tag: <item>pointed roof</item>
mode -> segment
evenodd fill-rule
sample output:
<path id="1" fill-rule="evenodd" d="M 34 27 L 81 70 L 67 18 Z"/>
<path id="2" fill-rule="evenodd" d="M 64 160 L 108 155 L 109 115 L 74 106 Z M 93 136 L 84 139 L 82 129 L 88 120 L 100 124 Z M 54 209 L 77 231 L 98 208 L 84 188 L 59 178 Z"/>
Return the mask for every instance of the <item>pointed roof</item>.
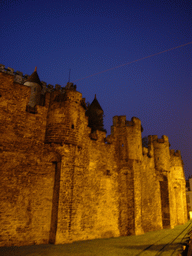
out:
<path id="1" fill-rule="evenodd" d="M 33 82 L 38 84 L 42 86 L 41 82 L 37 73 L 37 68 L 36 66 L 34 72 L 30 75 L 26 81 L 27 82 Z"/>
<path id="2" fill-rule="evenodd" d="M 103 111 L 103 110 L 100 105 L 97 99 L 96 100 L 96 95 L 95 93 L 95 97 L 93 101 L 89 107 L 89 109 L 99 109 Z"/>
<path id="3" fill-rule="evenodd" d="M 103 114 L 104 112 L 99 103 L 97 99 L 96 98 L 96 94 L 95 97 L 93 101 L 86 112 L 86 116 L 88 116 L 88 125 L 91 129 L 92 133 L 93 132 L 97 130 L 104 131 L 106 132 L 105 128 L 104 130 L 103 119 Z"/>

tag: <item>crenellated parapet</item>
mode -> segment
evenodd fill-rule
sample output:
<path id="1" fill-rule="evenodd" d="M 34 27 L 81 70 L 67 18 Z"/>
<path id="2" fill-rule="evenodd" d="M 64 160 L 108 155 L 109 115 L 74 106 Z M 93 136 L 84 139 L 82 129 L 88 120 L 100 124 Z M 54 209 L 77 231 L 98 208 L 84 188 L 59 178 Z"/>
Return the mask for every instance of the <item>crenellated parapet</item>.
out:
<path id="1" fill-rule="evenodd" d="M 157 143 L 161 144 L 159 143 L 164 143 L 168 145 L 169 141 L 168 137 L 166 135 L 162 135 L 161 139 L 160 137 L 159 139 L 157 135 L 153 135 L 149 138 L 154 142 Z"/>
<path id="2" fill-rule="evenodd" d="M 133 129 L 131 130 L 136 129 L 134 130 L 139 129 L 139 133 L 141 130 L 141 123 L 140 119 L 136 117 L 132 117 L 132 119 L 130 121 L 126 120 L 126 116 L 122 115 L 124 116 L 114 116 L 113 119 L 113 126 L 111 126 L 111 131 L 112 135 L 115 131 L 117 131 L 118 128 L 123 128 L 130 127 L 127 129 Z"/>
<path id="3" fill-rule="evenodd" d="M 170 149 L 170 154 L 171 158 L 173 156 L 181 157 L 181 153 L 180 150 L 176 150 L 176 152 L 174 149 Z"/>
<path id="4" fill-rule="evenodd" d="M 121 127 L 125 126 L 126 120 L 126 116 L 114 116 L 113 119 L 113 126 L 116 127 Z"/>
<path id="5" fill-rule="evenodd" d="M 22 85 L 26 82 L 29 77 L 29 75 L 27 74 L 24 75 L 23 72 L 18 71 L 14 71 L 14 69 L 9 67 L 5 68 L 5 65 L 0 64 L 0 72 L 14 76 L 14 82 L 17 83 L 22 84 Z M 57 84 L 54 86 L 50 84 L 47 85 L 47 83 L 43 81 L 41 81 L 42 86 L 43 88 L 41 93 L 44 94 L 47 92 L 52 92 L 54 90 L 58 90 L 58 87 L 60 91 L 64 90 L 64 87 L 60 87 L 62 86 Z"/>
<path id="6" fill-rule="evenodd" d="M 142 150 L 143 156 L 147 156 L 148 158 L 152 158 L 154 155 L 153 149 L 151 147 L 145 148 L 147 147 L 142 147 Z"/>
<path id="7" fill-rule="evenodd" d="M 0 65 L 0 72 L 5 73 L 11 75 L 15 76 L 14 77 L 14 82 L 21 84 L 24 84 L 25 82 L 29 76 L 30 75 L 25 74 L 24 76 L 23 73 L 19 71 L 14 71 L 14 69 L 9 67 L 7 68 L 5 68 L 5 66 L 1 64 Z"/>

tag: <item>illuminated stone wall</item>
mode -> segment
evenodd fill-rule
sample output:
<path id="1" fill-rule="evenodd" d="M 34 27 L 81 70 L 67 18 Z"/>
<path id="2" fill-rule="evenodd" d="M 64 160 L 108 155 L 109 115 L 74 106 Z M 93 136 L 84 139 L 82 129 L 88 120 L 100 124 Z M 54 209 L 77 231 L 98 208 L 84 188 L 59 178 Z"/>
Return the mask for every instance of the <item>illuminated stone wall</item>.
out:
<path id="1" fill-rule="evenodd" d="M 57 154 L 51 151 L 50 145 L 44 145 L 45 132 L 46 128 L 46 116 L 48 108 L 48 101 L 45 107 L 37 106 L 37 114 L 33 114 L 26 112 L 26 106 L 28 102 L 30 94 L 30 88 L 14 82 L 12 75 L 0 73 L 0 107 L 1 111 L 0 124 L 0 131 L 1 135 L 0 142 L 1 190 L 0 188 L 1 206 L 1 218 L 0 233 L 1 237 L 0 244 L 9 246 L 15 244 L 19 245 L 37 243 L 48 243 L 51 223 L 52 203 L 55 168 L 52 162 L 57 160 Z"/>
<path id="2" fill-rule="evenodd" d="M 153 230 L 163 229 L 162 221 L 161 202 L 160 185 L 159 180 L 157 175 L 154 171 L 155 169 L 154 164 L 155 166 L 154 159 L 154 150 L 153 145 L 149 145 L 151 146 L 148 148 L 143 148 L 143 162 L 142 164 L 143 170 L 141 173 L 141 180 L 142 184 L 141 188 L 142 200 L 142 226 L 145 232 Z"/>
<path id="3" fill-rule="evenodd" d="M 170 150 L 170 166 L 171 164 L 170 173 L 170 199 L 171 205 L 170 209 L 171 219 L 171 226 L 173 227 L 176 225 L 184 223 L 182 222 L 187 218 L 187 214 L 186 193 L 186 185 L 184 172 L 183 168 L 183 164 L 180 151 L 178 150 L 175 152 L 174 150 Z"/>
<path id="4" fill-rule="evenodd" d="M 73 85 L 68 84 L 68 88 L 63 89 L 58 84 L 55 89 L 50 85 L 43 84 L 43 101 L 32 109 L 27 108 L 31 93 L 31 88 L 23 85 L 26 78 L 20 74 L 21 72 L 14 73 L 12 69 L 6 69 L 0 65 L 0 117 L 0 163 L 1 179 L 0 196 L 1 200 L 0 237 L 0 246 L 56 243 L 56 244 L 88 239 L 114 237 L 125 235 L 132 235 L 163 228 L 165 222 L 166 212 L 168 208 L 170 227 L 184 223 L 186 218 L 185 183 L 182 162 L 180 154 L 169 151 L 168 137 L 164 136 L 160 139 L 155 136 L 149 136 L 149 143 L 148 148 L 142 148 L 141 133 L 141 121 L 134 117 L 128 122 L 125 116 L 114 116 L 110 135 L 106 137 L 106 132 L 97 130 L 92 133 L 88 125 L 88 118 L 85 114 L 86 109 L 85 100 Z M 166 196 L 161 192 L 164 185 L 167 189 Z"/>
<path id="5" fill-rule="evenodd" d="M 74 145 L 65 145 L 59 149 L 61 151 L 65 153 L 62 158 L 61 171 L 60 193 L 58 213 L 58 221 L 56 237 L 56 243 L 61 243 L 79 240 L 90 239 L 104 237 L 119 236 L 118 223 L 118 189 L 117 172 L 115 168 L 115 163 L 111 157 L 113 150 L 112 146 L 96 141 L 90 141 L 89 147 L 81 148 Z"/>

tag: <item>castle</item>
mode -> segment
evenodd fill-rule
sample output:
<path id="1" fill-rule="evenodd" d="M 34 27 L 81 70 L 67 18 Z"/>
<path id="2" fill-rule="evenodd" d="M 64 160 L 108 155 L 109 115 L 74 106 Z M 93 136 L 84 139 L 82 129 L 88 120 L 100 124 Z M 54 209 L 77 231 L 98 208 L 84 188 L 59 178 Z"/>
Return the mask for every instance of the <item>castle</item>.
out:
<path id="1" fill-rule="evenodd" d="M 172 228 L 176 225 L 183 224 L 187 221 L 185 182 L 183 166 L 180 151 L 170 150 L 168 137 L 164 135 L 159 139 L 156 135 L 148 136 L 148 147 L 142 147 L 142 130 L 141 121 L 135 117 L 128 121 L 125 116 L 114 116 L 110 135 L 106 137 L 106 132 L 103 126 L 103 110 L 96 97 L 90 106 L 87 106 L 84 99 L 73 83 L 67 83 L 66 87 L 48 85 L 40 80 L 36 70 L 30 76 L 24 75 L 0 64 L 0 167 L 1 175 L 0 198 L 0 246 L 43 244 L 51 243 L 58 244 L 67 243 L 79 240 L 135 235 L 168 227 Z"/>

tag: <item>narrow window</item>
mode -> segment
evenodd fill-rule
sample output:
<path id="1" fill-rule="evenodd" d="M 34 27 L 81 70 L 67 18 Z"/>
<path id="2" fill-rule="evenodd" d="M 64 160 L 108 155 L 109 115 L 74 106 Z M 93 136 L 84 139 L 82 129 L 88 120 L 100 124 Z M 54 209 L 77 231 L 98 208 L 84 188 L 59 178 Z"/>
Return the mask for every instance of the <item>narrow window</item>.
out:
<path id="1" fill-rule="evenodd" d="M 74 129 L 74 124 L 73 125 L 72 123 L 71 128 Z"/>
<path id="2" fill-rule="evenodd" d="M 110 170 L 106 170 L 106 175 L 110 176 L 111 175 Z"/>

